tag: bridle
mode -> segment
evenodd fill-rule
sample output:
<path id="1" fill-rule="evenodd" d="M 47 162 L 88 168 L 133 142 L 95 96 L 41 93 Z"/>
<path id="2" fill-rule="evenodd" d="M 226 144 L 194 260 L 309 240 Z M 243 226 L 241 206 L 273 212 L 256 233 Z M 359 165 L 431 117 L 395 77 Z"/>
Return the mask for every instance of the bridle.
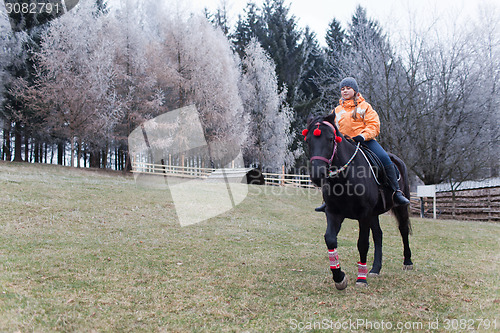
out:
<path id="1" fill-rule="evenodd" d="M 322 133 L 319 133 L 319 135 L 316 135 L 317 132 L 315 131 L 318 129 L 320 124 L 323 124 L 329 126 L 333 131 L 335 138 L 333 151 L 330 159 L 328 159 L 322 156 L 312 156 L 310 159 L 311 163 L 314 160 L 320 160 L 325 162 L 328 163 L 329 167 L 330 167 L 337 150 L 337 138 L 336 131 L 333 125 L 330 123 L 326 121 L 325 121 L 320 122 L 322 123 L 318 122 L 314 125 L 318 126 L 316 130 L 315 130 L 313 134 L 317 136 L 318 136 Z"/>
<path id="2" fill-rule="evenodd" d="M 328 159 L 322 156 L 312 156 L 310 159 L 311 163 L 314 160 L 320 160 L 326 162 L 328 165 L 329 170 L 328 177 L 333 177 L 344 171 L 347 167 L 352 161 L 355 157 L 358 151 L 360 146 L 360 142 L 357 143 L 355 152 L 348 161 L 348 162 L 341 167 L 335 170 L 332 170 L 332 162 L 336 154 L 337 150 L 338 143 L 342 141 L 341 137 L 337 136 L 335 127 L 330 123 L 326 121 L 320 122 L 322 123 L 318 122 L 313 125 L 317 126 L 313 133 L 316 137 L 321 135 L 321 130 L 319 130 L 319 126 L 322 124 L 329 126 L 332 130 L 334 134 L 334 145 L 331 157 Z M 307 135 L 308 131 L 307 129 L 301 133 L 305 136 Z"/>

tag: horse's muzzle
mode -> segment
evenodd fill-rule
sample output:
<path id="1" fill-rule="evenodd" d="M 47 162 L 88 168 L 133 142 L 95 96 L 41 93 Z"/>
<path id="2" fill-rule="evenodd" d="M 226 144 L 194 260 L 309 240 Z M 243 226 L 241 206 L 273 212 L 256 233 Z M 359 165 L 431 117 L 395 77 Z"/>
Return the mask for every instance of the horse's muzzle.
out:
<path id="1" fill-rule="evenodd" d="M 328 173 L 328 165 L 324 162 L 317 160 L 315 160 L 311 162 L 310 175 L 311 181 L 317 186 L 321 187 L 321 184 L 322 180 L 326 178 Z"/>

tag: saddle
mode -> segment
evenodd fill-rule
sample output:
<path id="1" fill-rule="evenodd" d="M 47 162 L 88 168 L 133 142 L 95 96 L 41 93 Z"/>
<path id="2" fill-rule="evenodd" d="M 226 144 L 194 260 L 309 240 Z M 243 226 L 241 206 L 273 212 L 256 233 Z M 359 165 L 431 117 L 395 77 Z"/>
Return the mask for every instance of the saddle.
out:
<path id="1" fill-rule="evenodd" d="M 373 175 L 378 185 L 384 208 L 387 207 L 386 197 L 383 194 L 386 190 L 391 188 L 386 172 L 385 168 L 383 164 L 376 154 L 368 148 L 368 146 L 361 142 L 360 146 L 360 150 L 365 158 L 369 164 Z M 395 163 L 394 163 L 394 167 L 396 171 L 396 177 L 398 180 L 402 177 L 399 170 Z M 393 155 L 390 153 L 388 153 L 390 158 L 394 162 Z"/>
<path id="2" fill-rule="evenodd" d="M 360 148 L 364 156 L 368 162 L 371 168 L 373 174 L 378 184 L 382 186 L 389 186 L 387 177 L 384 165 L 375 153 L 368 148 L 368 146 L 361 142 Z M 398 180 L 400 179 L 400 174 L 399 170 L 396 166 L 396 163 L 394 166 L 396 171 L 396 175 Z M 393 158 L 389 152 L 389 157 Z"/>
<path id="3" fill-rule="evenodd" d="M 365 158 L 369 164 L 373 175 L 377 183 L 382 186 L 386 186 L 388 181 L 384 166 L 383 164 L 376 154 L 368 148 L 368 146 L 363 143 L 360 144 L 360 149 Z"/>

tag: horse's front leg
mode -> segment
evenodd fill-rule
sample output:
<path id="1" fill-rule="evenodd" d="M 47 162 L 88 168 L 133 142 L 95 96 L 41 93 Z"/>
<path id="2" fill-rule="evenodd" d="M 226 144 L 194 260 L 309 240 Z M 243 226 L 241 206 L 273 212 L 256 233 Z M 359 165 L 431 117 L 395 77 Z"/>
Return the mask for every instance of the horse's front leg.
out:
<path id="1" fill-rule="evenodd" d="M 358 276 L 356 282 L 356 286 L 367 286 L 367 280 L 366 282 L 367 272 L 367 255 L 369 247 L 369 238 L 371 222 L 370 219 L 359 220 L 359 235 L 357 245 L 360 257 L 360 261 L 358 263 Z"/>
<path id="2" fill-rule="evenodd" d="M 371 221 L 371 226 L 370 226 L 374 243 L 374 258 L 372 267 L 369 273 L 370 276 L 379 276 L 382 265 L 382 247 L 383 233 L 380 227 L 379 217 L 375 216 Z"/>
<path id="3" fill-rule="evenodd" d="M 340 215 L 336 214 L 330 209 L 326 206 L 327 228 L 324 237 L 327 246 L 331 272 L 332 272 L 333 278 L 335 285 L 338 290 L 342 290 L 346 288 L 348 283 L 347 277 L 340 267 L 340 263 L 338 254 L 337 249 L 337 236 L 340 230 L 344 218 Z"/>

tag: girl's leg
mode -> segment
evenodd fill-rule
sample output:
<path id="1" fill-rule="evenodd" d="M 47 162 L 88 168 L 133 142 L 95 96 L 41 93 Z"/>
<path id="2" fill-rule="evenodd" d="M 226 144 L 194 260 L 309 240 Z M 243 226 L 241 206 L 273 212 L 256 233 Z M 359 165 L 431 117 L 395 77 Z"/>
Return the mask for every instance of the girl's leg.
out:
<path id="1" fill-rule="evenodd" d="M 400 189 L 399 184 L 397 179 L 395 167 L 386 151 L 382 147 L 376 140 L 370 140 L 365 142 L 369 149 L 373 151 L 381 161 L 383 163 L 391 188 L 394 192 L 393 197 L 394 203 L 397 205 L 408 205 L 409 201 L 403 194 Z"/>
<path id="2" fill-rule="evenodd" d="M 386 168 L 393 165 L 392 161 L 387 153 L 379 143 L 375 140 L 370 140 L 364 142 L 368 147 L 370 150 L 374 152 L 381 161 Z"/>

